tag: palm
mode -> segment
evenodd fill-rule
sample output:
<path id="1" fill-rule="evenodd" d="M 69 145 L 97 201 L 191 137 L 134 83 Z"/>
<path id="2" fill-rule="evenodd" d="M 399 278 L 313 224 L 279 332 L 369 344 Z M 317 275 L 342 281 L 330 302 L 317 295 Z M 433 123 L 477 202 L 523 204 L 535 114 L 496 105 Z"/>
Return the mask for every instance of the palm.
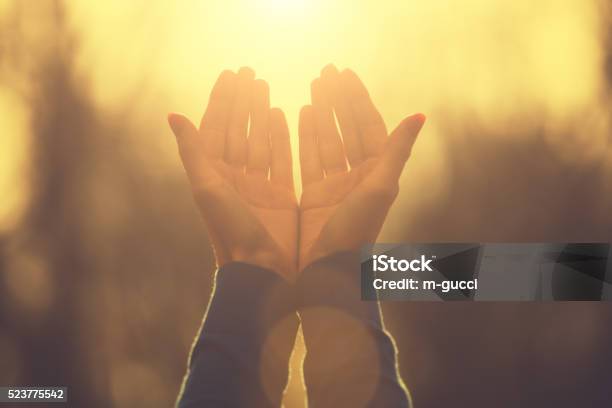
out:
<path id="1" fill-rule="evenodd" d="M 303 192 L 300 209 L 301 225 L 301 233 L 300 254 L 309 254 L 306 258 L 318 258 L 333 252 L 354 249 L 365 243 L 374 241 L 384 216 L 376 217 L 381 209 L 385 212 L 397 193 L 396 184 L 377 182 L 377 168 L 380 161 L 377 157 L 366 161 L 347 172 L 334 174 L 324 179 L 308 185 Z M 304 258 L 302 263 L 308 263 Z"/>
<path id="2" fill-rule="evenodd" d="M 259 175 L 248 174 L 241 169 L 233 167 L 222 161 L 214 161 L 212 167 L 212 177 L 218 179 L 219 184 L 216 188 L 229 190 L 232 194 L 226 195 L 228 201 L 222 204 L 228 207 L 235 206 L 241 207 L 242 212 L 255 218 L 248 225 L 257 226 L 250 231 L 254 235 L 252 239 L 272 239 L 275 245 L 279 245 L 279 250 L 285 253 L 294 260 L 297 218 L 297 203 L 294 192 L 283 185 L 273 183 L 268 179 Z"/>
<path id="3" fill-rule="evenodd" d="M 333 213 L 337 211 L 340 206 L 346 205 L 346 197 L 354 192 L 361 184 L 371 171 L 372 161 L 369 166 L 360 166 L 352 169 L 348 172 L 344 172 L 331 175 L 324 179 L 312 183 L 305 186 L 301 201 L 302 231 L 305 226 L 307 230 L 303 236 L 307 245 L 315 240 L 318 234 L 316 230 L 321 230 Z"/>

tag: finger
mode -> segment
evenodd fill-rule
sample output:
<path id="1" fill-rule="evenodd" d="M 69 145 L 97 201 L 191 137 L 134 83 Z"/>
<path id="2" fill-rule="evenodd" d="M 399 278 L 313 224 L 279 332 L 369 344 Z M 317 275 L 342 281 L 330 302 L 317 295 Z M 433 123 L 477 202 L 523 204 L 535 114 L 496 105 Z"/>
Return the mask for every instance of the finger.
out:
<path id="1" fill-rule="evenodd" d="M 299 120 L 299 151 L 301 174 L 302 184 L 304 186 L 317 181 L 323 179 L 323 170 L 320 159 L 316 138 L 316 130 L 314 120 L 313 106 L 307 105 L 301 109 Z"/>
<path id="2" fill-rule="evenodd" d="M 269 116 L 270 112 L 269 103 L 269 88 L 267 83 L 262 80 L 256 80 L 253 84 L 253 91 L 250 112 L 251 118 L 248 141 L 248 151 L 247 172 L 252 173 L 259 173 L 267 177 L 268 171 L 270 164 L 270 143 L 268 130 L 269 128 Z"/>
<path id="3" fill-rule="evenodd" d="M 385 173 L 382 177 L 385 179 L 394 181 L 398 180 L 405 165 L 410 156 L 412 148 L 420 131 L 425 123 L 426 117 L 422 114 L 418 114 L 407 117 L 403 120 L 392 133 L 389 138 L 382 157 L 381 168 Z"/>
<path id="4" fill-rule="evenodd" d="M 348 102 L 361 139 L 361 143 L 365 158 L 376 156 L 382 152 L 387 136 L 387 131 L 382 117 L 374 105 L 367 90 L 357 75 L 349 69 L 344 69 L 340 75 L 343 94 Z"/>
<path id="5" fill-rule="evenodd" d="M 236 81 L 236 75 L 233 71 L 226 70 L 221 73 L 210 94 L 209 103 L 200 123 L 200 128 L 199 132 L 204 140 L 204 146 L 208 155 L 215 158 L 223 158 L 227 132 L 227 127 L 231 112 L 231 108 L 234 97 Z"/>
<path id="6" fill-rule="evenodd" d="M 363 150 L 358 132 L 347 100 L 341 92 L 340 83 L 340 74 L 335 66 L 329 65 L 323 69 L 321 78 L 324 83 L 325 88 L 329 89 L 333 106 L 340 128 L 345 152 L 351 166 L 357 166 L 363 159 Z"/>
<path id="7" fill-rule="evenodd" d="M 279 184 L 293 191 L 292 159 L 288 126 L 283 111 L 277 108 L 270 110 L 270 132 L 272 159 L 271 157 L 270 178 L 271 182 Z"/>
<path id="8" fill-rule="evenodd" d="M 202 176 L 200 169 L 202 160 L 206 160 L 203 146 L 203 142 L 196 128 L 189 119 L 182 115 L 173 113 L 168 115 L 168 122 L 176 138 L 180 155 L 183 165 L 192 184 L 197 185 L 199 180 Z"/>
<path id="9" fill-rule="evenodd" d="M 246 164 L 247 152 L 247 132 L 250 106 L 252 89 L 255 73 L 251 68 L 242 67 L 237 74 L 237 89 L 228 128 L 227 144 L 225 154 L 225 158 L 228 163 L 235 166 L 243 166 Z"/>
<path id="10" fill-rule="evenodd" d="M 346 160 L 341 139 L 337 129 L 330 99 L 328 94 L 321 79 L 315 79 L 311 85 L 311 95 L 317 139 L 321 162 L 327 175 L 347 170 Z"/>

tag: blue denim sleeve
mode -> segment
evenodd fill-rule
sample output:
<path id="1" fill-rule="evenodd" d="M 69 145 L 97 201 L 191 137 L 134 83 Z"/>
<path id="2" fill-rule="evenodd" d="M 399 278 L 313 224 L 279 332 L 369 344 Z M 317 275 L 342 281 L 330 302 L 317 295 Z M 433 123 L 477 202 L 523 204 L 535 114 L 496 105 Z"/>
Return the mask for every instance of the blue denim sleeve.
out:
<path id="1" fill-rule="evenodd" d="M 198 336 L 191 351 L 189 366 L 177 404 L 178 408 L 211 407 L 279 407 L 288 378 L 288 364 L 299 322 L 296 312 L 294 288 L 274 272 L 244 263 L 230 263 L 218 270 L 215 281 L 215 287 Z"/>
<path id="2" fill-rule="evenodd" d="M 378 301 L 361 301 L 361 271 L 358 253 L 339 253 L 318 261 L 305 269 L 298 280 L 299 310 L 307 353 L 304 363 L 304 375 L 310 408 L 335 407 L 411 407 L 410 396 L 398 373 L 396 350 L 392 337 L 385 330 Z"/>

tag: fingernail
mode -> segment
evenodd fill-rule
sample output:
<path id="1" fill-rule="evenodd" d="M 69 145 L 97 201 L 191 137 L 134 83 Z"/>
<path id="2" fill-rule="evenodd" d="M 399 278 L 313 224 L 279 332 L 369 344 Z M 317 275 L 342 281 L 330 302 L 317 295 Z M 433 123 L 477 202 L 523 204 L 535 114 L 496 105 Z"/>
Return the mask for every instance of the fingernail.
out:
<path id="1" fill-rule="evenodd" d="M 416 121 L 418 121 L 421 125 L 425 123 L 426 119 L 427 119 L 425 114 L 421 113 L 416 113 L 418 114 L 413 115 L 413 119 Z"/>
<path id="2" fill-rule="evenodd" d="M 180 115 L 179 115 L 175 113 L 169 113 L 167 116 L 167 120 L 172 130 L 175 134 L 175 135 L 179 135 L 181 130 L 181 124 Z"/>

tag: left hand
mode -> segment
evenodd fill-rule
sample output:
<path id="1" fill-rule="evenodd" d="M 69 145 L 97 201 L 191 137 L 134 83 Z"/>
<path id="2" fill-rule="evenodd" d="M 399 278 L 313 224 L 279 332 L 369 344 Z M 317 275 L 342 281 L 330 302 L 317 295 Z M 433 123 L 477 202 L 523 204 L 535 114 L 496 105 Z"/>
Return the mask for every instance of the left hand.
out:
<path id="1" fill-rule="evenodd" d="M 294 279 L 297 262 L 297 203 L 294 192 L 289 134 L 284 114 L 280 109 L 270 109 L 268 84 L 264 81 L 254 79 L 254 72 L 248 68 L 243 68 L 237 73 L 225 70 L 220 76 L 211 93 L 209 104 L 198 129 L 185 116 L 174 114 L 169 115 L 170 125 L 176 137 L 181 158 L 189 179 L 198 206 L 207 226 L 219 267 L 231 261 L 240 261 L 275 271 L 284 278 Z"/>

